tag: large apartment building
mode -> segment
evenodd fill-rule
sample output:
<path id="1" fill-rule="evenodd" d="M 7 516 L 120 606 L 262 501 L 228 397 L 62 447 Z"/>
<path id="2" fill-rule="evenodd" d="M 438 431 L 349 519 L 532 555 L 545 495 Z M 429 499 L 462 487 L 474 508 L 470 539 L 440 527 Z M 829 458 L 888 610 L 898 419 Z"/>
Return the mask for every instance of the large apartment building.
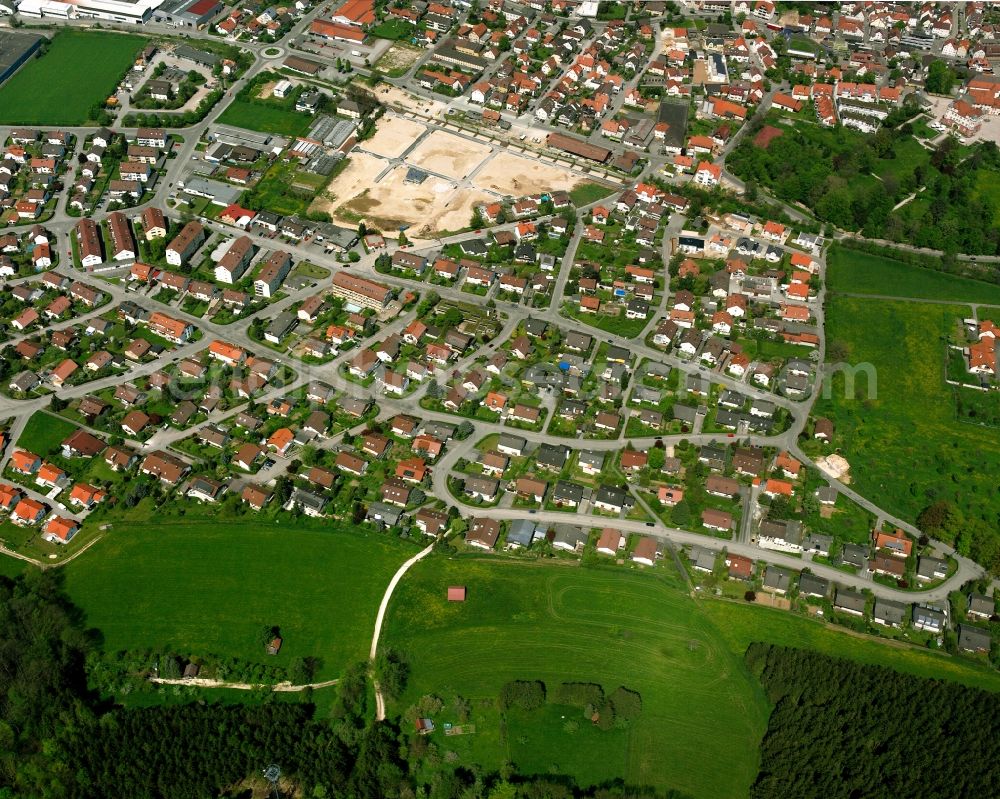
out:
<path id="1" fill-rule="evenodd" d="M 239 281 L 248 267 L 253 256 L 254 248 L 252 241 L 247 236 L 242 236 L 234 241 L 215 268 L 215 277 L 217 281 L 229 284 L 233 284 Z"/>
<path id="2" fill-rule="evenodd" d="M 359 306 L 381 311 L 387 306 L 392 294 L 391 289 L 381 284 L 344 272 L 338 272 L 335 276 L 332 283 L 332 290 L 333 294 Z"/>
<path id="3" fill-rule="evenodd" d="M 92 267 L 103 263 L 103 257 L 99 229 L 96 222 L 89 218 L 83 218 L 76 224 L 76 231 L 80 261 L 83 267 Z"/>
<path id="4" fill-rule="evenodd" d="M 136 247 L 128 220 L 123 213 L 117 211 L 110 214 L 107 219 L 109 232 L 111 240 L 111 256 L 114 261 L 131 260 L 136 257 Z"/>
<path id="5" fill-rule="evenodd" d="M 186 225 L 168 246 L 166 252 L 166 262 L 174 266 L 181 266 L 198 249 L 205 237 L 205 230 L 200 223 L 191 220 Z"/>
<path id="6" fill-rule="evenodd" d="M 292 263 L 290 255 L 283 251 L 275 251 L 270 255 L 261 268 L 254 282 L 254 288 L 256 296 L 270 298 L 277 292 L 290 270 Z"/>

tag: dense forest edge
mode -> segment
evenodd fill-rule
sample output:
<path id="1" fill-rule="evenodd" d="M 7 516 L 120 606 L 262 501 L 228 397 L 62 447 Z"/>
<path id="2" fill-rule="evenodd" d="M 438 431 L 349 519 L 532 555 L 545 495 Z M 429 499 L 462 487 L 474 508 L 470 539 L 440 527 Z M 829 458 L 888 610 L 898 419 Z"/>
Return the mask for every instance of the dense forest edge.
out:
<path id="1" fill-rule="evenodd" d="M 750 645 L 745 656 L 746 665 L 761 682 L 774 708 L 762 743 L 760 772 L 750 794 L 755 799 L 865 797 L 869 799 L 921 796 L 925 799 L 993 796 L 1000 781 L 1000 695 L 939 680 L 906 675 L 885 667 L 866 665 L 807 651 L 756 643 Z"/>

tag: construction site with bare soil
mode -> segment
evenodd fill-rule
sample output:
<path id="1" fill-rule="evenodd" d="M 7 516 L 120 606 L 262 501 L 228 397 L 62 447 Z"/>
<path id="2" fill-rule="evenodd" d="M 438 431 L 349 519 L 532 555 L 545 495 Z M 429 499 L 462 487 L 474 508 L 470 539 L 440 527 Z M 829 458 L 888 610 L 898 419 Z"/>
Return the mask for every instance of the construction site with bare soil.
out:
<path id="1" fill-rule="evenodd" d="M 477 205 L 499 200 L 547 192 L 571 190 L 586 179 L 568 169 L 507 152 L 496 145 L 465 133 L 449 131 L 389 112 L 379 121 L 377 131 L 368 139 L 358 143 L 349 155 L 349 163 L 314 200 L 309 211 L 327 213 L 334 219 L 351 225 L 364 221 L 367 226 L 391 233 L 404 228 L 412 240 L 435 238 L 468 228 Z"/>

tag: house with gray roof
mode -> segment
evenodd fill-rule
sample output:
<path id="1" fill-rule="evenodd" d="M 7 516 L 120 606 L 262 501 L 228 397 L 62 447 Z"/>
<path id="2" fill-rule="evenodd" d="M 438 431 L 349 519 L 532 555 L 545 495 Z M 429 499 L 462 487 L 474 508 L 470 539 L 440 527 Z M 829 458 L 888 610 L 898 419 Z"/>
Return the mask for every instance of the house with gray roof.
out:
<path id="1" fill-rule="evenodd" d="M 751 415 L 763 418 L 770 418 L 774 416 L 776 406 L 770 401 L 761 399 L 757 399 L 751 404 L 750 411 Z"/>
<path id="2" fill-rule="evenodd" d="M 766 589 L 782 595 L 786 594 L 790 588 L 792 575 L 789 571 L 770 564 L 766 567 L 763 579 L 763 587 Z"/>
<path id="3" fill-rule="evenodd" d="M 377 501 L 370 504 L 366 515 L 366 521 L 371 521 L 387 527 L 394 527 L 398 525 L 403 515 L 403 510 L 387 503 Z"/>
<path id="4" fill-rule="evenodd" d="M 830 586 L 830 581 L 825 578 L 806 572 L 804 572 L 800 575 L 798 588 L 800 596 L 823 598 L 825 599 L 829 594 Z"/>
<path id="5" fill-rule="evenodd" d="M 584 487 L 569 481 L 561 480 L 556 483 L 553 490 L 552 497 L 553 502 L 559 505 L 566 505 L 572 507 L 578 507 L 583 500 L 584 494 Z"/>
<path id="6" fill-rule="evenodd" d="M 581 528 L 577 526 L 568 524 L 556 524 L 553 529 L 551 537 L 552 548 L 564 551 L 577 552 L 583 549 L 586 545 L 588 538 L 587 533 Z"/>
<path id="7" fill-rule="evenodd" d="M 946 578 L 948 573 L 948 561 L 939 558 L 928 556 L 921 556 L 918 560 L 916 572 L 916 577 L 919 582 L 929 582 Z"/>
<path id="8" fill-rule="evenodd" d="M 690 558 L 694 569 L 707 573 L 711 573 L 715 569 L 716 555 L 714 551 L 699 547 L 695 547 L 691 549 Z"/>
<path id="9" fill-rule="evenodd" d="M 593 503 L 596 508 L 615 513 L 620 513 L 626 506 L 630 504 L 628 500 L 628 493 L 625 489 L 613 486 L 601 485 L 594 494 Z"/>
<path id="10" fill-rule="evenodd" d="M 302 489 L 297 488 L 293 490 L 289 503 L 290 506 L 300 509 L 304 514 L 315 517 L 322 516 L 327 502 L 326 498 Z"/>
<path id="11" fill-rule="evenodd" d="M 904 604 L 895 602 L 881 598 L 877 598 L 874 605 L 873 618 L 876 623 L 895 628 L 902 626 L 903 622 L 907 615 L 908 607 Z"/>
<path id="12" fill-rule="evenodd" d="M 569 456 L 569 450 L 566 446 L 543 443 L 539 447 L 535 454 L 536 460 L 538 467 L 554 471 L 560 471 L 565 465 Z"/>
<path id="13" fill-rule="evenodd" d="M 912 621 L 914 629 L 937 633 L 942 632 L 946 624 L 946 614 L 940 609 L 923 605 L 915 605 L 912 614 Z"/>
<path id="14" fill-rule="evenodd" d="M 524 454 L 527 443 L 525 438 L 507 433 L 501 433 L 498 440 L 497 446 L 497 450 L 503 454 L 516 457 Z"/>
<path id="15" fill-rule="evenodd" d="M 847 589 L 838 587 L 835 593 L 834 608 L 840 611 L 857 616 L 863 616 L 866 605 L 866 597 L 861 593 Z"/>
<path id="16" fill-rule="evenodd" d="M 816 555 L 828 556 L 833 542 L 833 536 L 816 533 L 810 533 L 803 546 L 803 551 Z"/>
<path id="17" fill-rule="evenodd" d="M 473 498 L 486 502 L 490 502 L 494 501 L 500 488 L 500 484 L 498 480 L 491 478 L 470 476 L 465 478 L 464 483 L 464 492 Z"/>
<path id="18" fill-rule="evenodd" d="M 443 441 L 447 441 L 453 437 L 456 429 L 456 425 L 430 420 L 426 420 L 423 425 L 422 433 L 433 437 Z"/>
<path id="19" fill-rule="evenodd" d="M 535 539 L 544 537 L 545 533 L 545 528 L 528 519 L 518 519 L 513 521 L 505 539 L 507 548 L 528 548 Z"/>
<path id="20" fill-rule="evenodd" d="M 960 624 L 958 628 L 958 648 L 963 651 L 978 654 L 984 654 L 989 653 L 992 643 L 991 636 L 988 630 L 976 627 L 966 624 Z"/>
<path id="21" fill-rule="evenodd" d="M 679 403 L 674 403 L 672 410 L 674 420 L 683 422 L 687 424 L 694 425 L 697 419 L 699 408 L 690 406 Z"/>
<path id="22" fill-rule="evenodd" d="M 866 548 L 856 544 L 850 543 L 845 543 L 840 554 L 840 563 L 862 568 L 866 566 L 868 558 L 868 553 Z"/>
<path id="23" fill-rule="evenodd" d="M 979 619 L 987 619 L 993 616 L 996 611 L 996 604 L 994 598 L 981 594 L 973 593 L 968 596 L 968 604 L 967 615 Z"/>
<path id="24" fill-rule="evenodd" d="M 586 450 L 579 452 L 578 459 L 579 468 L 583 471 L 589 474 L 594 474 L 600 472 L 603 468 L 605 460 L 605 454 L 600 451 Z"/>
<path id="25" fill-rule="evenodd" d="M 576 331 L 571 331 L 566 334 L 565 346 L 569 349 L 580 353 L 588 351 L 592 345 L 593 339 L 590 335 Z"/>

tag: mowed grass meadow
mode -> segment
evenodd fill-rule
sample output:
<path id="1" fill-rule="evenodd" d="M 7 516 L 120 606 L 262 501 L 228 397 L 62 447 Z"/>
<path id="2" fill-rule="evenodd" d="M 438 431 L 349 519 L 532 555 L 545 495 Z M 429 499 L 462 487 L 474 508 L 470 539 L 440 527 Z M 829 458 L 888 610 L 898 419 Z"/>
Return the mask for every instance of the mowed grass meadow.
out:
<path id="1" fill-rule="evenodd" d="M 682 588 L 679 579 L 659 570 L 655 576 L 614 569 L 528 564 L 479 558 L 427 559 L 417 564 L 402 581 L 390 605 L 382 642 L 407 654 L 412 670 L 406 693 L 392 710 L 403 712 L 424 694 L 436 694 L 446 705 L 436 724 L 455 719 L 447 711 L 456 694 L 473 702 L 474 736 L 433 735 L 438 747 L 458 753 L 460 765 L 480 764 L 489 771 L 511 761 L 520 774 L 572 774 L 582 786 L 623 779 L 626 784 L 676 789 L 696 797 L 745 797 L 757 770 L 757 748 L 770 710 L 761 692 L 742 665 L 741 654 L 732 650 Z M 642 714 L 626 728 L 602 732 L 583 718 L 581 710 L 550 705 L 536 712 L 512 711 L 501 719 L 494 703 L 503 684 L 514 679 L 543 680 L 551 693 L 561 681 L 599 682 L 607 693 L 622 685 L 642 694 Z M 446 602 L 448 585 L 467 585 L 468 597 L 465 603 Z"/>
<path id="2" fill-rule="evenodd" d="M 254 103 L 236 98 L 226 108 L 218 119 L 219 124 L 226 124 L 245 129 L 292 137 L 305 135 L 314 120 L 311 116 L 278 106 L 258 102 Z"/>
<path id="3" fill-rule="evenodd" d="M 62 30 L 52 39 L 45 56 L 30 59 L 13 77 L 0 87 L 0 125 L 82 125 L 88 122 L 90 109 L 107 98 L 148 40 L 142 36 L 124 35 L 109 31 Z"/>
<path id="4" fill-rule="evenodd" d="M 864 496 L 876 498 L 882 507 L 912 522 L 921 510 L 936 500 L 947 500 L 979 517 L 995 518 L 1000 512 L 996 475 L 1000 473 L 1000 431 L 964 423 L 957 418 L 955 401 L 950 387 L 945 382 L 945 349 L 960 320 L 971 315 L 969 306 L 868 299 L 833 295 L 826 304 L 827 345 L 846 349 L 848 364 L 871 364 L 877 376 L 877 385 L 871 392 L 864 377 L 858 378 L 853 391 L 846 388 L 843 374 L 834 374 L 829 395 L 818 400 L 813 413 L 831 418 L 836 426 L 834 443 L 851 465 L 852 486 Z"/>
<path id="5" fill-rule="evenodd" d="M 17 446 L 28 450 L 44 458 L 60 450 L 61 443 L 77 430 L 77 426 L 62 418 L 43 411 L 32 414 L 17 441 Z"/>
<path id="6" fill-rule="evenodd" d="M 64 568 L 70 599 L 85 611 L 85 625 L 101 630 L 104 651 L 135 650 L 173 651 L 179 655 L 215 654 L 286 667 L 294 657 L 319 656 L 322 660 L 317 680 L 339 677 L 347 665 L 366 659 L 381 595 L 398 566 L 412 554 L 414 549 L 388 537 L 343 526 L 317 525 L 301 520 L 294 527 L 254 522 L 174 519 L 158 524 L 155 519 L 142 523 L 115 522 L 113 529 L 85 554 Z M 269 658 L 262 650 L 257 636 L 263 625 L 278 625 L 285 642 L 278 656 Z"/>
<path id="7" fill-rule="evenodd" d="M 833 244 L 827 256 L 827 286 L 833 292 L 880 295 L 884 296 L 995 304 L 1000 306 L 1000 285 L 956 276 L 909 264 L 889 258 Z"/>

